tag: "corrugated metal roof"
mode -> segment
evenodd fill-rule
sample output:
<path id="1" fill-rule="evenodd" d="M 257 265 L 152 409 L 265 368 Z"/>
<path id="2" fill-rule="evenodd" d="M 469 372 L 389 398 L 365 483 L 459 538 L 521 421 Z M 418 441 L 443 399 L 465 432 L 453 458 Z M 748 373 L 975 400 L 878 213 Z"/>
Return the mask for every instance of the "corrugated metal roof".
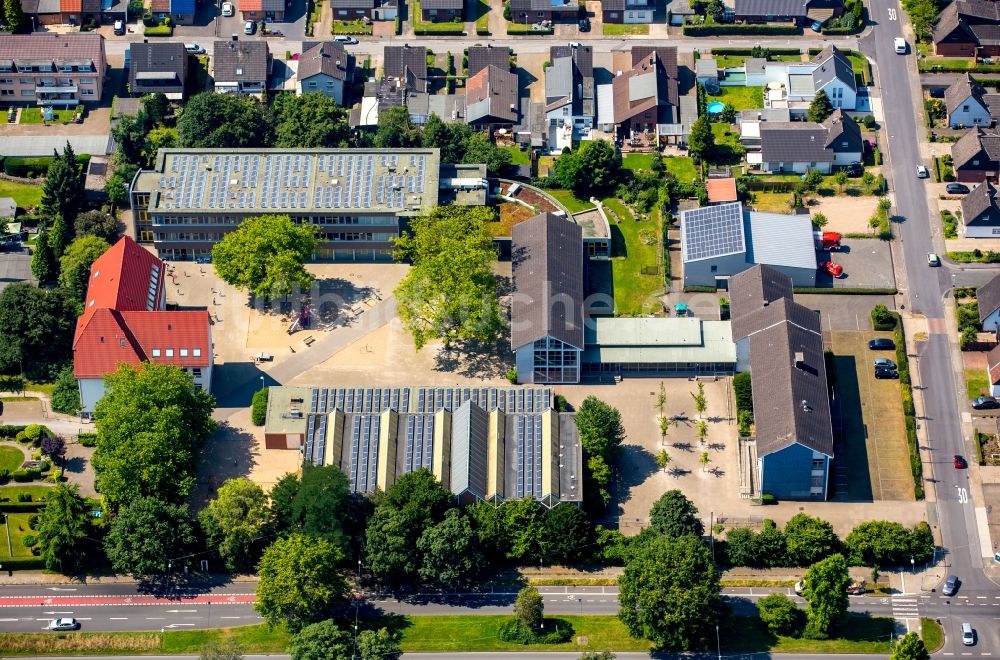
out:
<path id="1" fill-rule="evenodd" d="M 817 268 L 815 246 L 811 221 L 809 215 L 794 215 L 754 212 L 749 212 L 750 244 L 748 251 L 748 260 L 752 263 L 808 269 Z"/>
<path id="2" fill-rule="evenodd" d="M 453 492 L 458 494 L 469 492 L 480 498 L 485 498 L 487 490 L 487 463 L 489 440 L 489 415 L 483 409 L 467 400 L 452 416 L 452 441 L 450 486 Z"/>

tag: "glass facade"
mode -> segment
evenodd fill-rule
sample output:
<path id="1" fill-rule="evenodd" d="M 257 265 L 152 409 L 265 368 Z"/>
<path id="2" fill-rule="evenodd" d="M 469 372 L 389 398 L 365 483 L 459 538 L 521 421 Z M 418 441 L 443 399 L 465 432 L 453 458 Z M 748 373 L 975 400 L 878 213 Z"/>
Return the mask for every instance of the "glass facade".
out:
<path id="1" fill-rule="evenodd" d="M 533 349 L 533 383 L 553 383 L 578 382 L 580 377 L 580 355 L 581 351 L 552 337 L 547 337 L 534 342 Z"/>

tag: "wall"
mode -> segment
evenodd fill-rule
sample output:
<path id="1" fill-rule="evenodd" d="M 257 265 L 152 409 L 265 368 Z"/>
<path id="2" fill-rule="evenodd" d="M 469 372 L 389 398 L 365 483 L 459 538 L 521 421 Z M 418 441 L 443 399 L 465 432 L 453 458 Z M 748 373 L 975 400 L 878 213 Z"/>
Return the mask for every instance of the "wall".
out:
<path id="1" fill-rule="evenodd" d="M 763 457 L 759 459 L 760 468 L 761 492 L 774 495 L 779 499 L 815 499 L 810 497 L 813 451 L 797 443 L 786 448 Z"/>
<path id="2" fill-rule="evenodd" d="M 1000 324 L 1000 309 L 996 310 L 986 318 L 982 324 L 983 332 L 995 332 Z"/>
<path id="3" fill-rule="evenodd" d="M 954 128 L 965 127 L 970 127 L 975 125 L 990 126 L 992 119 L 988 111 L 977 102 L 970 97 L 957 107 L 956 110 L 949 115 L 949 125 Z M 963 110 L 964 106 L 968 110 Z"/>
<path id="4" fill-rule="evenodd" d="M 745 252 L 739 254 L 726 256 L 713 259 L 708 259 L 685 263 L 683 264 L 684 286 L 716 286 L 716 277 L 734 275 L 747 269 L 751 265 L 746 262 Z M 712 271 L 713 266 L 717 269 Z"/>
<path id="5" fill-rule="evenodd" d="M 810 163 L 804 162 L 772 163 L 764 162 L 761 169 L 765 172 L 782 172 L 787 173 L 792 172 L 800 174 L 805 174 L 810 167 Z M 831 163 L 815 163 L 815 168 L 825 175 L 831 173 Z"/>
<path id="6" fill-rule="evenodd" d="M 104 396 L 104 383 L 102 378 L 96 378 L 92 379 L 78 379 L 81 403 L 81 412 L 86 413 L 93 413 L 95 405 Z"/>
<path id="7" fill-rule="evenodd" d="M 996 238 L 1000 237 L 1000 227 L 992 226 L 965 226 L 963 233 L 966 238 Z"/>

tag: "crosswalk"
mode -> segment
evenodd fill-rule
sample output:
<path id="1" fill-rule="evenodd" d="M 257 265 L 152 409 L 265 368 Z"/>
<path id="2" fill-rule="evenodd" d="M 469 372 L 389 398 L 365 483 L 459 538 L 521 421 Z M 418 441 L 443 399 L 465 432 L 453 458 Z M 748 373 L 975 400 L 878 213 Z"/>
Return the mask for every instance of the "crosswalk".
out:
<path id="1" fill-rule="evenodd" d="M 890 598 L 893 618 L 899 621 L 905 621 L 908 619 L 919 619 L 919 614 L 918 601 L 916 598 L 896 597 Z"/>

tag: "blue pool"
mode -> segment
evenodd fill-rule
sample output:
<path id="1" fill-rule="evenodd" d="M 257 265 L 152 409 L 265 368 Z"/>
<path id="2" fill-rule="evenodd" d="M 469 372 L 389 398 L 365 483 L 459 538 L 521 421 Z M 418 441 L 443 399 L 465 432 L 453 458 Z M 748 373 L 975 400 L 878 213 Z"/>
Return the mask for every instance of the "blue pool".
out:
<path id="1" fill-rule="evenodd" d="M 709 114 L 721 114 L 725 108 L 725 104 L 720 101 L 712 101 L 707 104 L 706 109 Z"/>

